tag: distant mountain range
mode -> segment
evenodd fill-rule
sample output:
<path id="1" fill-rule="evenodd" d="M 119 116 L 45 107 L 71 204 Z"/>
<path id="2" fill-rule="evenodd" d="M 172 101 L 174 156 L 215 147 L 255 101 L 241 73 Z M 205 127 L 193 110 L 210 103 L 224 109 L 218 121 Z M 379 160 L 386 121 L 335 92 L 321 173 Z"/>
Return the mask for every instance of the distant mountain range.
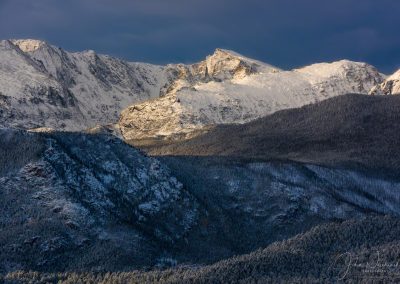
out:
<path id="1" fill-rule="evenodd" d="M 71 53 L 42 41 L 34 40 L 2 40 L 0 44 L 0 114 L 2 125 L 27 129 L 45 127 L 66 130 L 82 130 L 100 125 L 114 124 L 118 122 L 123 135 L 128 140 L 136 140 L 152 138 L 191 137 L 195 131 L 217 124 L 245 123 L 280 110 L 297 107 L 347 93 L 376 94 L 394 94 L 399 92 L 398 72 L 387 78 L 371 65 L 344 60 L 331 63 L 321 63 L 288 71 L 245 57 L 232 51 L 218 49 L 203 61 L 191 65 L 175 64 L 160 66 L 142 63 L 132 63 L 90 51 Z"/>

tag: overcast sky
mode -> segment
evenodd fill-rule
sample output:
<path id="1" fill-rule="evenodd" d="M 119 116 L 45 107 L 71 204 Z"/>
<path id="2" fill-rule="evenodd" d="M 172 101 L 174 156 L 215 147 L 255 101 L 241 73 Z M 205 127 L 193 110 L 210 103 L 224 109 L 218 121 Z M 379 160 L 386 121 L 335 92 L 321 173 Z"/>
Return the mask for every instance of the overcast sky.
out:
<path id="1" fill-rule="evenodd" d="M 374 65 L 384 72 L 389 73 L 400 67 L 400 0 L 213 0 L 0 0 L 0 38 L 38 38 L 72 51 L 92 49 L 98 52 L 112 55 L 132 61 L 142 61 L 161 64 L 180 62 L 186 63 L 199 61 L 219 47 L 231 49 L 248 56 L 285 68 L 291 68 L 322 61 L 330 61 L 344 58 L 354 60 L 367 62 Z"/>

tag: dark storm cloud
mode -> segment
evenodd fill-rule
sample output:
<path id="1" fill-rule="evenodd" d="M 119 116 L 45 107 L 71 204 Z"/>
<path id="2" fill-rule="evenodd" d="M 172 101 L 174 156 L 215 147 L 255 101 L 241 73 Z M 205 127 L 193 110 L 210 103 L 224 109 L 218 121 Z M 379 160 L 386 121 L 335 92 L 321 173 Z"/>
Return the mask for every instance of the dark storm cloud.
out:
<path id="1" fill-rule="evenodd" d="M 400 66 L 400 17 L 400 1 L 396 0 L 263 0 L 140 0 L 0 0 L 0 38 L 40 38 L 70 50 L 92 49 L 131 60 L 159 63 L 174 62 L 190 62 L 199 60 L 211 52 L 217 47 L 229 48 L 249 56 L 286 68 L 296 67 L 314 62 L 346 58 L 354 60 L 366 61 L 389 73 Z"/>

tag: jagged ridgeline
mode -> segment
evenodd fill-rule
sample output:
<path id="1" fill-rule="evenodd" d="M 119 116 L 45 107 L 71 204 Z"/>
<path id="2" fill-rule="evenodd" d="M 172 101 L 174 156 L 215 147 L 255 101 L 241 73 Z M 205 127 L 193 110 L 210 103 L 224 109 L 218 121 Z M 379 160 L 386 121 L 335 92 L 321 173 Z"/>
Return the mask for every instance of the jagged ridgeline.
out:
<path id="1" fill-rule="evenodd" d="M 0 45 L 0 115 L 2 126 L 15 126 L 26 129 L 38 127 L 49 127 L 67 130 L 81 130 L 100 124 L 108 124 L 116 122 L 122 110 L 131 104 L 159 96 L 159 91 L 163 83 L 162 68 L 150 64 L 130 63 L 104 55 L 99 55 L 92 51 L 73 53 L 68 52 L 44 42 L 35 40 L 2 40 Z"/>
<path id="2" fill-rule="evenodd" d="M 122 134 L 126 140 L 141 143 L 149 139 L 176 139 L 189 138 L 198 134 L 200 130 L 204 130 L 213 125 L 237 123 L 245 123 L 283 109 L 295 108 L 327 99 L 333 97 L 351 93 L 358 93 L 367 94 L 373 87 L 382 82 L 383 77 L 374 67 L 364 63 L 353 62 L 345 60 L 331 63 L 322 63 L 288 71 L 248 58 L 231 51 L 217 49 L 214 54 L 197 64 L 187 66 L 179 64 L 176 78 L 171 84 L 165 95 L 160 98 L 133 105 L 122 112 L 119 124 Z"/>
<path id="3" fill-rule="evenodd" d="M 390 94 L 398 92 L 397 81 L 397 73 L 384 82 L 385 76 L 368 64 L 344 60 L 331 63 L 320 63 L 297 69 L 286 71 L 265 63 L 248 58 L 229 50 L 218 49 L 204 60 L 191 65 L 175 64 L 160 66 L 143 63 L 132 63 L 90 51 L 72 53 L 39 40 L 5 40 L 0 42 L 0 117 L 3 125 L 28 129 L 39 127 L 48 127 L 67 130 L 82 130 L 100 125 L 113 124 L 118 122 L 125 139 L 138 141 L 148 139 L 183 138 L 192 137 L 197 131 L 216 124 L 245 123 L 280 110 L 298 107 L 348 93 L 375 94 Z"/>

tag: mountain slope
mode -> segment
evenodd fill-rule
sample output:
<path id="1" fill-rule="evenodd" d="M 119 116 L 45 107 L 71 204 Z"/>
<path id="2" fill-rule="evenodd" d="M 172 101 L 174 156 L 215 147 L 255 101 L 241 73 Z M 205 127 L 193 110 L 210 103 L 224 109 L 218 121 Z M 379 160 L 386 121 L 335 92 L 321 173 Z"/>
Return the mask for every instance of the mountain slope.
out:
<path id="1" fill-rule="evenodd" d="M 79 109 L 76 97 L 67 89 L 61 85 L 53 78 L 46 74 L 44 67 L 27 55 L 10 41 L 0 41 L 0 114 L 2 127 L 12 124 L 18 126 L 32 127 L 37 125 L 54 124 L 68 124 L 84 120 L 84 116 Z"/>
<path id="2" fill-rule="evenodd" d="M 347 95 L 337 97 L 315 104 L 296 109 L 285 110 L 243 125 L 235 125 L 219 126 L 212 129 L 207 133 L 187 141 L 175 143 L 158 143 L 141 146 L 153 155 L 226 156 L 233 156 L 251 159 L 280 159 L 328 165 L 344 165 L 350 163 L 355 163 L 376 169 L 383 168 L 400 169 L 400 155 L 397 150 L 400 146 L 399 134 L 400 130 L 400 114 L 398 110 L 400 106 L 400 98 L 396 96 L 384 96 Z"/>
<path id="3" fill-rule="evenodd" d="M 125 267 L 142 267 L 156 265 L 158 257 L 184 240 L 191 228 L 197 224 L 200 215 L 204 213 L 195 198 L 183 188 L 182 184 L 157 160 L 144 156 L 138 151 L 112 136 L 63 133 L 31 133 L 7 129 L 0 129 L 0 229 L 0 271 L 12 271 L 18 269 L 58 270 L 79 269 L 121 269 Z"/>
<path id="4" fill-rule="evenodd" d="M 39 40 L 9 40 L 0 42 L 0 113 L 2 125 L 28 129 L 40 127 L 49 127 L 67 130 L 78 130 L 116 123 L 119 117 L 119 126 L 126 139 L 144 139 L 158 137 L 190 137 L 196 131 L 216 124 L 237 123 L 244 123 L 282 109 L 298 107 L 350 92 L 365 93 L 383 80 L 382 75 L 370 65 L 343 60 L 338 62 L 316 64 L 303 68 L 290 71 L 285 71 L 265 63 L 245 57 L 232 51 L 218 49 L 204 60 L 192 65 L 177 64 L 158 66 L 142 63 L 130 63 L 105 55 L 99 55 L 92 51 L 70 53 Z"/>
<path id="5" fill-rule="evenodd" d="M 388 283 L 397 282 L 399 278 L 397 261 L 400 256 L 399 245 L 400 223 L 398 218 L 376 216 L 359 220 L 351 220 L 339 223 L 332 223 L 316 227 L 306 233 L 298 235 L 288 240 L 272 244 L 264 249 L 257 250 L 250 254 L 238 256 L 208 266 L 196 267 L 184 267 L 162 271 L 151 271 L 147 272 L 139 271 L 106 273 L 54 273 L 50 274 L 18 271 L 4 276 L 4 280 L 11 281 L 20 281 L 34 283 L 52 282 L 63 283 L 81 283 L 85 282 L 94 283 L 338 283 L 373 283 L 377 282 Z"/>
<path id="6" fill-rule="evenodd" d="M 342 220 L 364 216 L 370 213 L 400 215 L 398 207 L 400 194 L 399 180 L 396 171 L 387 171 L 383 174 L 379 174 L 375 171 L 363 170 L 356 167 L 338 168 L 332 167 L 323 167 L 311 164 L 272 161 L 266 162 L 217 157 L 161 157 L 161 162 L 169 167 L 171 171 L 200 202 L 205 205 L 209 213 L 207 218 L 209 226 L 216 226 L 218 232 L 223 232 L 219 243 L 237 254 L 245 253 L 266 245 L 274 241 L 285 239 L 298 233 L 303 232 L 315 225 L 333 220 Z M 221 248 L 217 246 L 212 246 L 213 250 L 206 250 L 210 256 Z M 203 234 L 202 239 L 207 237 Z"/>
<path id="7" fill-rule="evenodd" d="M 163 157 L 160 161 L 146 156 L 111 135 L 46 132 L 39 133 L 2 129 L 0 135 L 0 273 L 22 270 L 55 271 L 114 271 L 155 267 L 166 267 L 184 263 L 195 265 L 214 262 L 240 254 L 247 253 L 276 241 L 285 239 L 325 222 L 358 218 L 372 214 L 389 214 L 399 217 L 399 178 L 388 172 L 384 175 L 349 167 L 345 169 L 288 162 L 261 162 L 214 158 L 177 158 Z"/>
<path id="8" fill-rule="evenodd" d="M 370 280 L 378 280 L 392 282 L 399 279 L 398 271 L 396 263 L 400 256 L 399 243 L 400 222 L 398 218 L 384 217 L 372 217 L 359 220 L 351 220 L 340 223 L 334 223 L 318 226 L 307 232 L 285 241 L 272 244 L 266 248 L 259 250 L 247 255 L 239 256 L 208 266 L 199 268 L 170 270 L 163 272 L 153 272 L 141 274 L 131 275 L 132 279 L 147 279 L 151 281 L 162 279 L 161 283 L 232 283 L 319 283 L 323 282 L 330 283 L 343 282 L 347 283 L 362 282 L 376 282 Z"/>
<path id="9" fill-rule="evenodd" d="M 47 127 L 59 128 L 67 130 L 81 130 L 100 124 L 116 123 L 121 110 L 133 103 L 142 101 L 159 96 L 160 90 L 167 80 L 163 67 L 139 63 L 129 63 L 109 56 L 99 55 L 92 51 L 76 53 L 70 53 L 38 40 L 14 40 L 0 42 L 0 107 L 2 126 L 16 126 L 22 128 Z"/>
<path id="10" fill-rule="evenodd" d="M 369 65 L 345 60 L 331 63 L 316 64 L 303 68 L 290 71 L 284 71 L 263 63 L 257 62 L 230 51 L 218 50 L 203 62 L 190 66 L 183 66 L 176 78 L 164 96 L 160 98 L 131 106 L 122 112 L 119 125 L 123 135 L 128 140 L 137 140 L 153 138 L 190 137 L 198 130 L 214 125 L 232 123 L 244 123 L 283 109 L 294 108 L 313 103 L 332 97 L 349 93 L 362 93 L 367 94 L 371 88 L 383 80 L 382 76 L 376 69 Z"/>

